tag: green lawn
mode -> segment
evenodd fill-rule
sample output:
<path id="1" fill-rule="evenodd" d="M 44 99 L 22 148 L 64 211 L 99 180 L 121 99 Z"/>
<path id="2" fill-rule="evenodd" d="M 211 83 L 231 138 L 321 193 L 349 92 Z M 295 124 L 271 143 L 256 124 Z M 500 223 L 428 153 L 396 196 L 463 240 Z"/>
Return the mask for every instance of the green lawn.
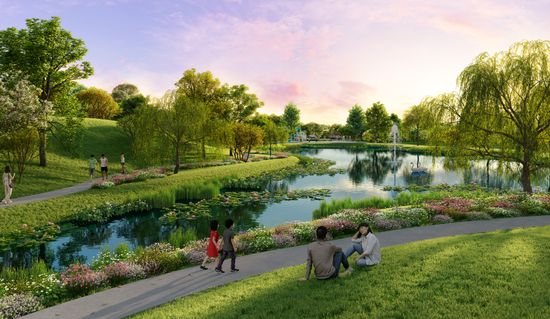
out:
<path id="1" fill-rule="evenodd" d="M 328 281 L 311 280 L 307 282 L 296 281 L 304 274 L 304 265 L 289 268 L 257 276 L 180 299 L 171 303 L 137 315 L 132 319 L 200 318 L 440 318 L 550 318 L 550 226 L 443 238 L 418 242 L 383 249 L 383 260 L 380 265 L 368 270 L 358 270 L 349 277 Z"/>

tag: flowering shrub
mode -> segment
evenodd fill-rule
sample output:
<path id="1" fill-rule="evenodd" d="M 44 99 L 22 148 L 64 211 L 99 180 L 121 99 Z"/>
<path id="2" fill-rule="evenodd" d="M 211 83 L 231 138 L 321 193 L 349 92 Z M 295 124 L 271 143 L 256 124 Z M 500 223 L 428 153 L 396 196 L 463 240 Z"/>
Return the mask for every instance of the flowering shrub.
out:
<path id="1" fill-rule="evenodd" d="M 439 215 L 436 215 L 431 218 L 431 222 L 435 224 L 453 223 L 453 219 L 450 216 L 438 214 Z"/>
<path id="2" fill-rule="evenodd" d="M 490 215 L 485 212 L 470 212 L 466 213 L 466 219 L 469 220 L 487 220 L 492 219 Z"/>
<path id="3" fill-rule="evenodd" d="M 106 189 L 111 188 L 115 186 L 115 183 L 111 181 L 99 181 L 101 182 L 94 183 L 92 186 L 92 188 L 97 189 Z"/>
<path id="4" fill-rule="evenodd" d="M 343 234 L 352 232 L 357 230 L 358 224 L 350 221 L 344 220 L 334 220 L 329 218 L 317 220 L 313 222 L 316 227 L 321 226 L 325 226 L 333 236 L 337 236 Z"/>
<path id="5" fill-rule="evenodd" d="M 503 217 L 516 217 L 521 215 L 522 214 L 518 211 L 512 208 L 496 207 L 490 207 L 486 209 L 486 212 L 491 216 L 496 218 Z"/>
<path id="6" fill-rule="evenodd" d="M 78 225 L 86 225 L 92 223 L 105 223 L 117 217 L 133 212 L 142 212 L 150 209 L 150 206 L 144 201 L 138 200 L 136 201 L 130 202 L 123 204 L 115 204 L 107 202 L 99 206 L 92 208 L 87 208 L 80 211 L 73 215 L 71 221 Z"/>
<path id="7" fill-rule="evenodd" d="M 411 226 L 417 226 L 425 224 L 430 221 L 430 214 L 423 208 L 396 208 L 383 212 L 379 214 L 379 218 L 388 219 L 392 219 L 401 220 L 405 222 Z"/>
<path id="8" fill-rule="evenodd" d="M 37 297 L 30 294 L 13 294 L 0 299 L 0 318 L 11 319 L 18 318 L 25 315 L 42 309 L 43 307 Z"/>
<path id="9" fill-rule="evenodd" d="M 293 224 L 293 236 L 297 241 L 298 242 L 307 242 L 315 240 L 315 226 L 311 223 L 296 223 L 298 224 Z"/>
<path id="10" fill-rule="evenodd" d="M 330 215 L 330 219 L 337 220 L 350 221 L 357 225 L 364 223 L 372 223 L 376 220 L 379 210 L 372 208 L 365 209 L 346 209 L 342 210 L 335 214 Z"/>
<path id="11" fill-rule="evenodd" d="M 431 212 L 435 214 L 442 214 L 447 215 L 451 217 L 455 220 L 461 220 L 469 218 L 467 212 L 471 210 L 475 204 L 474 200 L 459 198 L 443 198 L 445 199 L 438 200 L 428 201 L 424 203 L 424 208 Z"/>
<path id="12" fill-rule="evenodd" d="M 527 196 L 523 196 L 516 204 L 515 208 L 525 215 L 545 215 L 550 213 L 544 206 L 543 202 L 535 198 L 532 198 Z"/>
<path id="13" fill-rule="evenodd" d="M 136 250 L 134 260 L 136 263 L 143 267 L 144 271 L 149 275 L 163 273 L 179 269 L 184 263 L 181 254 L 177 251 L 169 243 L 156 243 L 141 250 Z"/>
<path id="14" fill-rule="evenodd" d="M 399 220 L 386 219 L 383 219 L 375 221 L 374 225 L 378 231 L 385 231 L 392 230 L 401 229 L 403 225 L 403 222 Z"/>
<path id="15" fill-rule="evenodd" d="M 238 249 L 246 253 L 252 253 L 256 252 L 265 251 L 277 247 L 275 242 L 272 236 L 271 230 L 264 228 L 257 228 L 248 232 L 241 234 L 237 236 Z"/>
<path id="16" fill-rule="evenodd" d="M 182 255 L 184 259 L 187 263 L 197 264 L 202 262 L 202 261 L 206 255 L 206 251 L 208 244 L 209 239 L 205 238 L 200 240 L 192 241 L 188 243 L 181 249 L 179 251 Z"/>
<path id="17" fill-rule="evenodd" d="M 145 278 L 145 272 L 143 268 L 139 265 L 134 263 L 128 262 L 117 262 L 107 265 L 103 270 L 106 276 L 107 281 L 112 285 L 119 285 L 125 283 L 129 281 L 138 279 Z"/>
<path id="18" fill-rule="evenodd" d="M 86 265 L 82 264 L 71 264 L 65 271 L 61 273 L 61 281 L 63 286 L 69 291 L 73 293 L 78 295 L 85 294 L 95 289 L 100 287 L 105 284 L 106 280 L 104 273 L 94 271 Z"/>
<path id="19" fill-rule="evenodd" d="M 297 243 L 296 239 L 290 234 L 273 234 L 272 237 L 276 247 L 291 247 L 296 245 Z"/>

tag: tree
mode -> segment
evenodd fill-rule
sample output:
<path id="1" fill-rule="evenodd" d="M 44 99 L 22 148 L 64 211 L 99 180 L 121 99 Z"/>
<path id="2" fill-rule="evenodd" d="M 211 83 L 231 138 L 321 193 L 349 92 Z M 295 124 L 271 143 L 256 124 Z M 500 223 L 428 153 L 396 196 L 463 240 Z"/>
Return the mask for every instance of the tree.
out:
<path id="1" fill-rule="evenodd" d="M 118 115 L 121 111 L 119 106 L 113 99 L 109 93 L 103 90 L 93 87 L 82 91 L 76 94 L 76 96 L 82 105 L 86 112 L 88 116 L 92 118 L 107 119 L 111 119 Z"/>
<path id="2" fill-rule="evenodd" d="M 403 121 L 401 126 L 402 130 L 402 134 L 407 141 L 413 141 L 417 145 L 427 142 L 428 131 L 432 123 L 433 119 L 430 115 L 430 110 L 425 100 L 424 102 L 413 106 L 406 110 L 404 116 Z"/>
<path id="3" fill-rule="evenodd" d="M 0 72 L 4 73 L 10 71 L 17 70 L 28 76 L 28 80 L 35 86 L 40 89 L 40 100 L 45 101 L 54 101 L 57 96 L 65 93 L 67 89 L 74 81 L 87 78 L 94 73 L 89 62 L 82 60 L 87 52 L 84 41 L 73 37 L 70 32 L 61 27 L 60 17 L 53 17 L 49 20 L 33 19 L 26 19 L 26 29 L 9 28 L 0 32 Z M 46 141 L 47 125 L 39 129 L 39 152 L 40 166 L 46 166 Z M 49 104 L 43 103 L 43 107 L 47 108 Z"/>
<path id="4" fill-rule="evenodd" d="M 346 124 L 349 132 L 352 136 L 356 138 L 360 138 L 365 130 L 366 121 L 365 114 L 363 110 L 360 106 L 356 104 L 350 109 Z"/>
<path id="5" fill-rule="evenodd" d="M 40 102 L 38 95 L 39 90 L 26 80 L 21 78 L 21 74 L 17 73 L 15 74 L 5 74 L 0 77 L 0 149 L 5 157 L 11 165 L 17 168 L 17 175 L 20 182 L 24 172 L 26 164 L 34 157 L 37 146 L 37 130 L 43 128 L 45 124 L 47 116 L 51 113 L 51 103 L 47 101 L 45 102 Z"/>
<path id="6" fill-rule="evenodd" d="M 262 143 L 263 137 L 263 131 L 258 127 L 250 124 L 242 123 L 237 123 L 233 125 L 234 137 L 234 155 L 235 159 L 240 160 L 246 162 L 248 161 L 250 152 L 252 148 Z"/>
<path id="7" fill-rule="evenodd" d="M 210 71 L 199 73 L 194 69 L 189 69 L 184 72 L 182 77 L 176 84 L 177 90 L 177 94 L 186 96 L 192 102 L 204 108 L 203 110 L 212 121 L 207 121 L 201 122 L 201 126 L 199 131 L 201 147 L 201 157 L 204 161 L 206 157 L 206 152 L 205 148 L 206 142 L 212 135 L 216 129 L 217 120 L 222 120 L 228 118 L 231 112 L 227 99 L 227 91 L 223 90 L 219 79 L 215 78 Z"/>
<path id="8" fill-rule="evenodd" d="M 258 99 L 256 95 L 248 92 L 248 86 L 242 85 L 234 85 L 228 88 L 228 96 L 230 104 L 230 109 L 229 120 L 232 122 L 244 122 L 250 118 L 256 111 L 259 107 L 263 106 L 263 102 Z"/>
<path id="9" fill-rule="evenodd" d="M 308 135 L 314 135 L 320 138 L 324 131 L 328 130 L 328 126 L 326 125 L 319 124 L 314 122 L 310 122 L 302 126 L 303 130 L 306 131 Z"/>
<path id="10" fill-rule="evenodd" d="M 392 124 L 390 119 L 383 104 L 379 102 L 375 102 L 371 107 L 366 110 L 366 126 L 368 134 L 370 141 L 375 142 L 387 142 Z"/>
<path id="11" fill-rule="evenodd" d="M 178 91 L 168 93 L 160 100 L 154 121 L 156 128 L 163 138 L 173 146 L 175 158 L 174 161 L 174 174 L 179 172 L 181 161 L 181 154 L 184 147 L 192 142 L 199 141 L 202 136 L 200 131 L 204 126 L 204 122 L 208 122 L 208 114 L 205 106 Z"/>
<path id="12" fill-rule="evenodd" d="M 130 139 L 131 143 L 131 148 L 133 157 L 136 158 L 137 162 L 144 165 L 158 163 L 165 148 L 163 143 L 158 141 L 158 130 L 154 119 L 155 119 L 158 111 L 155 106 L 147 105 L 140 105 L 132 113 L 121 118 L 117 121 L 117 125 L 122 128 L 122 129 Z"/>
<path id="13" fill-rule="evenodd" d="M 264 144 L 269 145 L 269 155 L 272 156 L 272 145 L 288 140 L 288 131 L 286 128 L 278 126 L 272 121 L 268 120 L 263 128 Z"/>
<path id="14" fill-rule="evenodd" d="M 119 104 L 122 110 L 121 116 L 132 114 L 138 107 L 149 104 L 149 99 L 141 94 L 137 94 L 137 95 L 132 96 L 125 99 Z"/>
<path id="15" fill-rule="evenodd" d="M 292 103 L 290 103 L 285 106 L 284 112 L 282 116 L 282 120 L 286 127 L 293 132 L 300 126 L 300 111 L 296 105 Z"/>
<path id="16" fill-rule="evenodd" d="M 393 113 L 391 113 L 389 117 L 390 117 L 390 121 L 393 123 L 396 123 L 399 127 L 401 124 L 401 120 L 397 114 Z"/>
<path id="17" fill-rule="evenodd" d="M 127 83 L 123 83 L 118 85 L 114 87 L 111 93 L 111 95 L 113 98 L 119 105 L 124 101 L 132 97 L 136 96 L 140 94 L 139 89 L 135 85 Z"/>
<path id="18" fill-rule="evenodd" d="M 79 100 L 74 94 L 67 94 L 55 100 L 53 107 L 55 116 L 51 123 L 51 132 L 53 137 L 66 153 L 76 157 L 78 154 L 78 148 L 82 136 L 84 132 L 83 121 L 85 113 Z"/>
<path id="19" fill-rule="evenodd" d="M 494 54 L 482 53 L 467 67 L 463 70 L 458 79 L 460 95 L 457 99 L 441 103 L 441 107 L 448 112 L 447 121 L 454 125 L 448 136 L 448 146 L 460 156 L 481 156 L 493 159 L 518 163 L 521 167 L 521 183 L 525 192 L 532 192 L 531 174 L 542 167 L 550 167 L 550 129 L 550 41 L 526 41 L 514 44 L 506 51 Z"/>

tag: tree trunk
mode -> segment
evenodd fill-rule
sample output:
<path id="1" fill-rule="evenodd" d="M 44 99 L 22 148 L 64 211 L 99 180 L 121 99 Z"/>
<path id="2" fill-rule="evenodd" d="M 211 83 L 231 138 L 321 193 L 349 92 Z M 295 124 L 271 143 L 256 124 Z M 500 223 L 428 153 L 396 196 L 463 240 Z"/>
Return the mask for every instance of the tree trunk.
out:
<path id="1" fill-rule="evenodd" d="M 490 167 L 490 160 L 488 159 L 486 163 L 486 185 L 484 186 L 489 187 L 490 179 L 489 169 Z"/>
<path id="2" fill-rule="evenodd" d="M 530 172 L 530 160 L 526 159 L 522 164 L 521 182 L 522 182 L 523 191 L 527 193 L 532 193 L 531 179 Z"/>
<path id="3" fill-rule="evenodd" d="M 180 146 L 178 145 L 176 145 L 175 150 L 175 161 L 174 174 L 177 174 L 179 172 L 180 164 Z"/>
<path id="4" fill-rule="evenodd" d="M 46 158 L 46 142 L 47 138 L 45 130 L 39 130 L 39 165 L 42 167 L 46 167 L 47 163 Z"/>
<path id="5" fill-rule="evenodd" d="M 229 156 L 233 156 L 233 149 L 231 146 L 229 149 Z"/>
<path id="6" fill-rule="evenodd" d="M 269 147 L 269 153 L 271 159 L 272 156 L 272 145 L 270 142 Z"/>
<path id="7" fill-rule="evenodd" d="M 204 161 L 206 158 L 205 144 L 205 140 L 204 137 L 201 141 L 201 154 L 202 152 L 201 156 Z"/>

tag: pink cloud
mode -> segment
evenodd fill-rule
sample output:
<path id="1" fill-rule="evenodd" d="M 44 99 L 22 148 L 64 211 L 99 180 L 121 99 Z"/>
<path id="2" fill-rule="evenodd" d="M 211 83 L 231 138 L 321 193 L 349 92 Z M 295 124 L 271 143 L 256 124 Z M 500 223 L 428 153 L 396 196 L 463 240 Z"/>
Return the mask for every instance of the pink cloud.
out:
<path id="1" fill-rule="evenodd" d="M 289 102 L 296 101 L 304 92 L 303 88 L 297 83 L 288 82 L 282 81 L 274 80 L 267 83 L 260 84 L 261 89 L 262 93 L 260 95 L 261 98 L 265 100 L 268 104 L 283 105 Z"/>

